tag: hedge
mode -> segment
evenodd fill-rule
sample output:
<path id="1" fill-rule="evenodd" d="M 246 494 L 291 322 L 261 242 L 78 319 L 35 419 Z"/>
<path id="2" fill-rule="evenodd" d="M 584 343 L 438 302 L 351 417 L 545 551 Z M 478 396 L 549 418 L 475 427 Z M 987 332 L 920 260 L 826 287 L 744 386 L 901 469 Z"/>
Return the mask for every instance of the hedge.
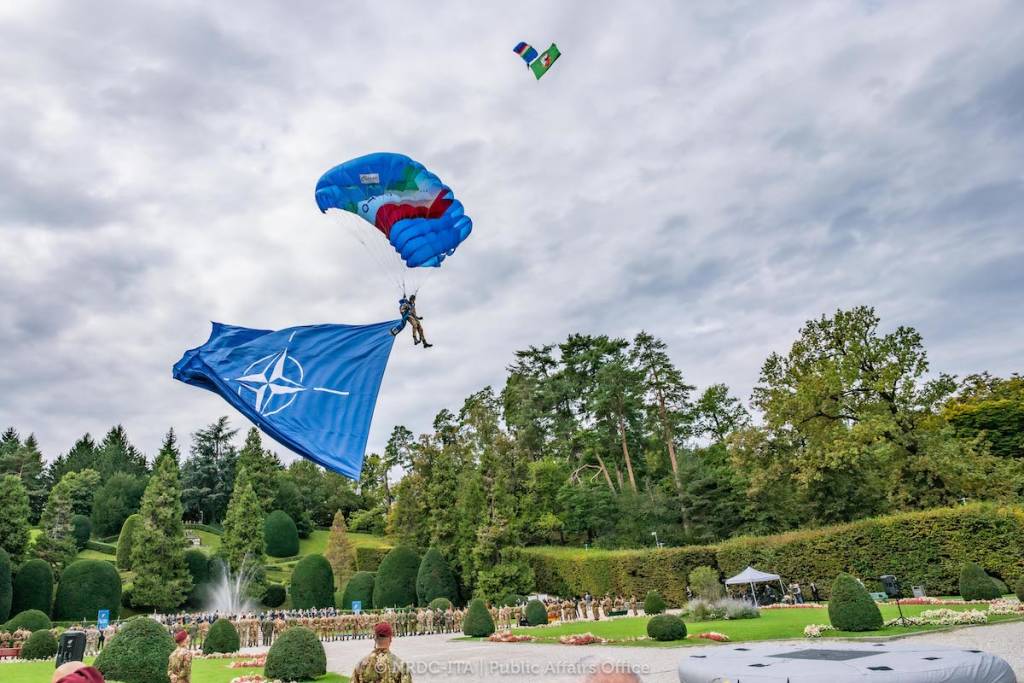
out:
<path id="1" fill-rule="evenodd" d="M 48 630 L 37 630 L 31 634 L 22 647 L 20 658 L 27 660 L 46 660 L 55 657 L 58 649 L 58 644 L 54 635 Z"/>
<path id="2" fill-rule="evenodd" d="M 1012 584 L 1024 576 L 1024 507 L 980 503 L 859 520 L 853 523 L 761 537 L 738 537 L 714 546 L 696 546 L 662 549 L 605 551 L 552 547 L 518 548 L 504 551 L 504 557 L 522 556 L 535 571 L 537 591 L 559 595 L 605 594 L 640 595 L 656 589 L 672 607 L 685 604 L 685 577 L 698 566 L 707 565 L 730 577 L 750 565 L 781 575 L 786 582 L 816 583 L 823 598 L 827 599 L 834 577 L 847 572 L 868 582 L 883 574 L 895 574 L 904 586 L 923 585 L 930 595 L 958 594 L 960 569 L 965 562 L 973 561 Z"/>
<path id="3" fill-rule="evenodd" d="M 396 546 L 387 555 L 381 563 L 377 571 L 374 585 L 373 602 L 375 608 L 404 607 L 417 604 L 416 581 L 421 558 L 408 546 Z"/>
<path id="4" fill-rule="evenodd" d="M 216 653 L 231 653 L 238 652 L 241 646 L 240 637 L 236 628 L 228 619 L 221 617 L 214 622 L 204 640 L 202 651 L 204 655 Z"/>
<path id="5" fill-rule="evenodd" d="M 361 601 L 362 605 L 361 610 L 368 610 L 373 608 L 373 593 L 375 578 L 374 572 L 360 571 L 354 574 L 347 582 L 344 589 L 340 608 L 346 610 L 352 610 L 352 601 Z"/>
<path id="6" fill-rule="evenodd" d="M 85 545 L 85 549 L 90 549 L 105 554 L 113 556 L 117 556 L 117 545 L 110 543 L 92 540 L 88 540 Z"/>
<path id="7" fill-rule="evenodd" d="M 48 615 L 52 607 L 53 584 L 54 580 L 52 569 L 48 563 L 41 559 L 31 559 L 24 563 L 14 577 L 13 586 L 13 599 L 11 611 L 12 616 L 29 610 L 35 610 Z"/>
<path id="8" fill-rule="evenodd" d="M 292 573 L 290 591 L 293 609 L 327 608 L 334 607 L 334 582 L 333 571 L 329 563 L 323 555 L 311 554 L 299 561 Z"/>
<path id="9" fill-rule="evenodd" d="M 263 529 L 266 553 L 271 557 L 278 558 L 292 557 L 299 553 L 299 540 L 298 531 L 295 523 L 287 513 L 281 510 L 273 510 L 264 521 Z"/>
<path id="10" fill-rule="evenodd" d="M 458 597 L 458 588 L 455 576 L 447 562 L 438 550 L 434 548 L 430 548 L 423 557 L 418 570 L 415 584 L 418 601 L 421 606 L 430 604 L 435 598 L 446 598 L 451 601 L 456 601 Z"/>
<path id="11" fill-rule="evenodd" d="M 9 554 L 2 548 L 0 548 L 0 621 L 6 621 L 11 613 L 13 594 L 12 571 L 12 565 Z"/>
<path id="12" fill-rule="evenodd" d="M 392 547 L 370 547 L 358 546 L 355 548 L 356 560 L 356 569 L 359 571 L 376 572 L 384 558 L 392 549 Z"/>
<path id="13" fill-rule="evenodd" d="M 223 527 L 205 524 L 191 523 L 186 523 L 184 528 L 189 529 L 204 531 L 220 536 L 224 533 Z"/>
<path id="14" fill-rule="evenodd" d="M 274 641 L 267 655 L 263 675 L 272 680 L 295 681 L 314 680 L 326 674 L 326 656 L 324 648 L 317 636 L 312 630 L 301 626 L 294 626 L 284 631 Z"/>
<path id="15" fill-rule="evenodd" d="M 142 517 L 137 513 L 131 515 L 127 518 L 122 526 L 121 532 L 118 539 L 116 557 L 116 564 L 118 569 L 123 570 L 130 570 L 133 538 L 135 530 L 138 526 L 142 524 Z"/>
<path id="16" fill-rule="evenodd" d="M 125 683 L 169 683 L 167 672 L 169 656 L 175 648 L 174 642 L 165 627 L 152 619 L 140 616 L 130 619 L 121 627 L 96 658 L 94 665 L 104 676 L 107 680 L 116 680 Z"/>
<path id="17" fill-rule="evenodd" d="M 61 576 L 54 602 L 54 618 L 58 620 L 71 620 L 92 619 L 96 617 L 98 610 L 109 609 L 111 620 L 117 620 L 121 605 L 121 579 L 113 564 L 100 560 L 78 560 L 68 565 Z"/>
<path id="18" fill-rule="evenodd" d="M 30 609 L 18 613 L 4 625 L 0 630 L 8 632 L 13 632 L 19 629 L 25 629 L 31 632 L 51 629 L 53 626 L 47 614 L 41 611 L 34 609 Z"/>

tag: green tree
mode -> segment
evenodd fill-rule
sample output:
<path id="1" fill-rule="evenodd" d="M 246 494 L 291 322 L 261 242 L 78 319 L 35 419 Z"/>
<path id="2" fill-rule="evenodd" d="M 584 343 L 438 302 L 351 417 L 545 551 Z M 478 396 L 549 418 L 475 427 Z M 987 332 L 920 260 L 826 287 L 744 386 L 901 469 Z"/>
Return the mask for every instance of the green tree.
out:
<path id="1" fill-rule="evenodd" d="M 72 519 L 74 515 L 73 500 L 75 485 L 78 480 L 78 472 L 68 472 L 52 489 L 40 519 L 41 535 L 35 539 L 34 549 L 36 556 L 48 562 L 56 575 L 60 575 L 64 567 L 72 561 L 77 553 L 77 548 L 74 541 Z"/>
<path id="2" fill-rule="evenodd" d="M 224 531 L 221 542 L 221 552 L 231 567 L 237 571 L 247 559 L 256 562 L 262 562 L 264 551 L 263 516 L 262 508 L 257 497 L 247 479 L 244 469 L 239 475 L 237 484 L 231 497 L 224 523 Z"/>
<path id="3" fill-rule="evenodd" d="M 135 573 L 132 596 L 134 604 L 157 608 L 162 611 L 174 609 L 184 602 L 192 587 L 191 579 L 185 557 L 185 540 L 177 455 L 173 432 L 169 432 L 155 462 L 154 471 L 143 496 L 140 513 L 141 522 L 136 529 L 132 544 L 132 567 Z"/>
<path id="4" fill-rule="evenodd" d="M 355 550 L 348 538 L 344 515 L 339 509 L 335 514 L 329 535 L 325 553 L 325 557 L 332 568 L 336 589 L 342 589 L 355 571 Z"/>
<path id="5" fill-rule="evenodd" d="M 22 442 L 18 434 L 12 427 L 0 435 L 0 476 L 8 474 L 16 476 L 20 479 L 28 497 L 31 512 L 29 520 L 32 524 L 37 523 L 48 494 L 43 457 L 35 437 L 32 433 Z"/>
<path id="6" fill-rule="evenodd" d="M 278 475 L 282 470 L 282 466 L 276 454 L 264 448 L 259 430 L 253 426 L 247 434 L 244 445 L 239 452 L 236 466 L 238 470 L 244 469 L 254 490 L 260 498 L 263 512 L 268 513 L 275 509 L 274 501 L 277 493 Z"/>
<path id="7" fill-rule="evenodd" d="M 66 454 L 59 455 L 50 465 L 47 470 L 46 477 L 51 487 L 61 480 L 66 473 L 76 472 L 86 469 L 96 469 L 98 465 L 99 449 L 90 434 L 85 433 L 72 447 Z"/>
<path id="8" fill-rule="evenodd" d="M 957 435 L 962 438 L 972 439 L 980 436 L 995 457 L 1024 459 L 1024 378 L 1017 373 L 1005 379 L 983 373 L 968 376 L 960 385 L 957 395 L 944 406 L 943 415 L 953 427 Z"/>
<path id="9" fill-rule="evenodd" d="M 5 622 L 9 619 L 13 596 L 12 573 L 12 566 L 9 554 L 2 548 L 0 548 L 0 623 Z"/>
<path id="10" fill-rule="evenodd" d="M 96 460 L 94 468 L 104 480 L 116 473 L 121 473 L 143 478 L 148 472 L 145 456 L 131 444 L 126 431 L 121 424 L 111 428 L 97 447 Z"/>
<path id="11" fill-rule="evenodd" d="M 101 538 L 119 533 L 127 517 L 138 512 L 148 479 L 117 473 L 109 477 L 96 492 L 93 500 L 92 519 L 96 535 Z"/>
<path id="12" fill-rule="evenodd" d="M 187 518 L 201 520 L 208 523 L 216 523 L 224 520 L 234 484 L 237 453 L 231 442 L 238 431 L 231 429 L 226 416 L 193 434 L 191 456 L 181 467 L 182 489 L 182 500 Z"/>
<path id="13" fill-rule="evenodd" d="M 280 558 L 296 556 L 299 552 L 299 540 L 296 527 L 292 519 L 284 512 L 280 510 L 274 510 L 264 519 L 264 536 L 266 553 L 272 557 Z"/>
<path id="14" fill-rule="evenodd" d="M 309 511 L 305 508 L 303 497 L 296 483 L 289 477 L 288 472 L 282 472 L 277 473 L 276 493 L 272 499 L 273 509 L 281 510 L 288 514 L 295 523 L 300 538 L 309 538 L 313 530 L 313 526 Z"/>
<path id="15" fill-rule="evenodd" d="M 6 551 L 15 565 L 20 565 L 25 558 L 30 536 L 29 525 L 30 510 L 28 497 L 21 479 L 13 474 L 0 475 L 0 548 Z"/>

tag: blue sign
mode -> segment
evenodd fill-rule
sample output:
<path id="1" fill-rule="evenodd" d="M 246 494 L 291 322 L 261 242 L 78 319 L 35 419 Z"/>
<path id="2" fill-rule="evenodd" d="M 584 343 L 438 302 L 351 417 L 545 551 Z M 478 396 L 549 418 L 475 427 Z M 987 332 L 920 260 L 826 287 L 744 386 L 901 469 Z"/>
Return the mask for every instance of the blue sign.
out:
<path id="1" fill-rule="evenodd" d="M 110 611 L 105 609 L 106 610 L 99 610 L 97 620 L 97 628 L 102 630 L 109 626 Z"/>
<path id="2" fill-rule="evenodd" d="M 361 613 L 362 605 L 361 601 L 355 600 L 351 602 L 353 612 L 357 615 Z"/>

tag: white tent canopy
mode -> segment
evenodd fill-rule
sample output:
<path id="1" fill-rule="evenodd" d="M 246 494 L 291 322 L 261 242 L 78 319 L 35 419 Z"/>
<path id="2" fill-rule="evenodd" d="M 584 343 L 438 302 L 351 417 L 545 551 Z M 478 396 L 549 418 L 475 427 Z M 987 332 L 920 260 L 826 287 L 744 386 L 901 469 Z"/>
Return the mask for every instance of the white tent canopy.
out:
<path id="1" fill-rule="evenodd" d="M 748 566 L 745 570 L 725 581 L 726 585 L 749 585 L 751 590 L 751 596 L 755 605 L 759 604 L 757 600 L 754 584 L 759 583 L 765 583 L 778 581 L 783 594 L 786 592 L 780 576 L 759 571 L 751 566 Z"/>
<path id="2" fill-rule="evenodd" d="M 750 566 L 737 575 L 725 580 L 726 585 L 738 585 L 779 581 L 781 577 L 778 575 L 762 572 Z"/>

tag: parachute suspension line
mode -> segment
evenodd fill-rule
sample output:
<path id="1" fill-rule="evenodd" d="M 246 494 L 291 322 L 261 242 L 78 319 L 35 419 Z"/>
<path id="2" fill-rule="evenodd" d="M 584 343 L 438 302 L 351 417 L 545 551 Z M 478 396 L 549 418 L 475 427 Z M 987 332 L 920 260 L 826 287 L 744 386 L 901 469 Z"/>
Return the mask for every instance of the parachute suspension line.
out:
<path id="1" fill-rule="evenodd" d="M 405 290 L 404 277 L 400 277 L 395 273 L 393 263 L 389 263 L 389 259 L 379 250 L 381 243 L 379 239 L 366 239 L 362 233 L 366 231 L 360 224 L 352 224 L 342 216 L 337 216 L 338 220 L 345 226 L 347 232 L 359 242 L 374 261 L 383 274 L 393 281 L 404 294 Z"/>

